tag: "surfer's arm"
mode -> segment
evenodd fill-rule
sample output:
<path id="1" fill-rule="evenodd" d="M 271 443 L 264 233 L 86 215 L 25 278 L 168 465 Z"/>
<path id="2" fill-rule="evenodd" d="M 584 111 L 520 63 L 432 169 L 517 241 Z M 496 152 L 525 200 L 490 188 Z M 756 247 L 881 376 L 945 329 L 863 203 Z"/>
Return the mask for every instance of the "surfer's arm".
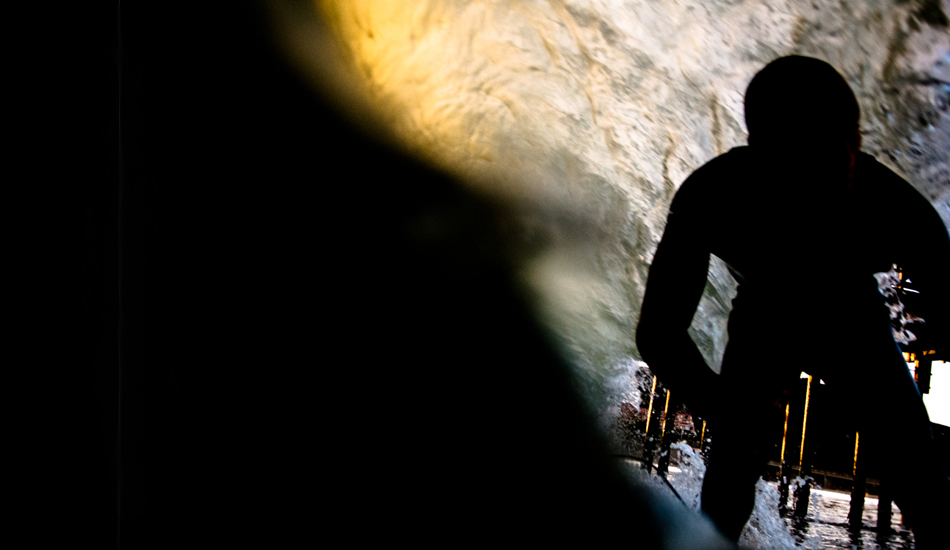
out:
<path id="1" fill-rule="evenodd" d="M 721 383 L 718 376 L 710 369 L 696 345 L 687 332 L 705 287 L 709 262 L 709 252 L 703 244 L 704 239 L 693 230 L 693 221 L 683 214 L 670 213 L 664 233 L 651 264 L 637 331 L 636 340 L 641 356 L 654 374 L 696 414 L 708 417 L 713 410 L 713 396 L 717 394 Z"/>

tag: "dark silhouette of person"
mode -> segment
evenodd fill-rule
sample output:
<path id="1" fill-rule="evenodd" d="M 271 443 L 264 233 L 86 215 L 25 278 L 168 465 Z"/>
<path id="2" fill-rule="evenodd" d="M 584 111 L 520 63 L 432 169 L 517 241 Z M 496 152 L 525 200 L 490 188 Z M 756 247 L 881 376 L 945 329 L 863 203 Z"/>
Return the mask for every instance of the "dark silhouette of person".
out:
<path id="1" fill-rule="evenodd" d="M 651 266 L 637 332 L 637 346 L 650 368 L 694 412 L 709 420 L 717 435 L 702 491 L 702 508 L 725 536 L 737 541 L 754 505 L 754 486 L 781 431 L 787 395 L 804 371 L 824 381 L 850 413 L 848 418 L 861 432 L 861 443 L 898 445 L 900 460 L 891 461 L 881 477 L 895 488 L 895 501 L 910 521 L 918 548 L 935 548 L 947 532 L 939 519 L 949 517 L 950 483 L 935 454 L 928 415 L 915 383 L 892 336 L 889 314 L 873 273 L 886 271 L 895 263 L 914 273 L 914 284 L 930 306 L 923 315 L 933 335 L 947 335 L 950 306 L 946 282 L 950 271 L 950 237 L 932 205 L 902 178 L 860 150 L 859 106 L 847 82 L 831 65 L 813 58 L 791 55 L 771 62 L 752 79 L 745 96 L 745 117 L 749 133 L 748 146 L 737 147 L 703 165 L 684 182 L 673 199 L 664 233 Z M 739 284 L 728 323 L 728 342 L 719 376 L 710 369 L 687 332 L 706 282 L 710 253 L 724 261 Z"/>

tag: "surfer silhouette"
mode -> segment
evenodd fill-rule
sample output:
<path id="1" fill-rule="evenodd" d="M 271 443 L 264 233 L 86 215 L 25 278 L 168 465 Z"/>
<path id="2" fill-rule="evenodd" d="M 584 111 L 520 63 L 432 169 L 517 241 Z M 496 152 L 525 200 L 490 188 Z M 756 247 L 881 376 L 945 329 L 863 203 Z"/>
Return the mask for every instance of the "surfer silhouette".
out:
<path id="1" fill-rule="evenodd" d="M 823 380 L 841 399 L 862 439 L 899 445 L 910 463 L 891 463 L 881 477 L 895 489 L 895 502 L 911 520 L 918 548 L 935 548 L 947 535 L 940 518 L 950 517 L 950 483 L 935 454 L 927 410 L 891 333 L 889 314 L 873 274 L 897 265 L 913 271 L 915 286 L 930 306 L 922 315 L 935 335 L 950 334 L 950 296 L 946 283 L 950 269 L 950 236 L 933 206 L 902 178 L 860 150 L 859 106 L 846 80 L 830 65 L 812 57 L 788 56 L 771 62 L 752 79 L 745 96 L 745 116 L 749 134 L 748 146 L 737 147 L 703 165 L 684 182 L 673 199 L 664 233 L 651 265 L 637 332 L 638 349 L 652 371 L 696 414 L 709 419 L 716 436 L 703 486 L 702 508 L 726 537 L 737 540 L 753 509 L 756 483 L 776 438 L 780 438 L 786 401 L 803 371 Z M 718 375 L 710 369 L 687 332 L 704 289 L 711 253 L 724 261 L 739 284 L 728 323 L 729 340 Z M 896 230 L 895 219 L 909 220 Z"/>

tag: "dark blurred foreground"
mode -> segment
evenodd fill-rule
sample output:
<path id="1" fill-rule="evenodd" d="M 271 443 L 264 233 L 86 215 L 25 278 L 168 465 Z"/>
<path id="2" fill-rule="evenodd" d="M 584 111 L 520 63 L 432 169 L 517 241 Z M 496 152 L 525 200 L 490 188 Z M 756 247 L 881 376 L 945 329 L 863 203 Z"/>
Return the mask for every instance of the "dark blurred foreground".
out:
<path id="1" fill-rule="evenodd" d="M 328 539 L 454 543 L 473 540 L 624 542 L 638 548 L 670 547 L 673 535 L 710 549 L 719 543 L 701 523 L 629 486 L 607 454 L 567 369 L 547 341 L 515 285 L 498 230 L 506 214 L 444 176 L 367 138 L 317 99 L 273 45 L 260 7 L 230 6 L 224 14 L 186 4 L 152 2 L 91 14 L 94 24 L 70 52 L 87 77 L 82 85 L 95 99 L 75 115 L 81 129 L 69 170 L 81 187 L 82 228 L 61 237 L 77 260 L 63 262 L 51 299 L 63 313 L 55 317 L 60 336 L 44 361 L 64 366 L 49 377 L 49 399 L 66 412 L 49 414 L 53 450 L 46 455 L 45 505 L 69 540 L 95 542 L 95 547 L 217 547 L 226 544 L 311 543 Z"/>

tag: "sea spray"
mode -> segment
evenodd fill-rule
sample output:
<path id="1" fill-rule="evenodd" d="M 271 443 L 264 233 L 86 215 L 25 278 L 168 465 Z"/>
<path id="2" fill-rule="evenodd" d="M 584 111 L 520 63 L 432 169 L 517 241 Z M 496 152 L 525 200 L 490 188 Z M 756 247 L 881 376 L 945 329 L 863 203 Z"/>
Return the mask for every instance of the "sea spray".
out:
<path id="1" fill-rule="evenodd" d="M 756 497 L 753 512 L 740 537 L 740 546 L 744 548 L 768 550 L 791 550 L 800 548 L 790 533 L 786 521 L 779 516 L 778 509 L 779 494 L 777 488 L 760 478 L 756 485 Z M 686 507 L 696 512 L 700 512 L 702 484 L 706 470 L 706 466 L 699 452 L 691 447 L 685 442 L 677 442 L 670 447 L 678 456 L 674 466 L 668 476 L 669 481 Z M 655 494 L 672 495 L 673 491 L 661 477 L 631 463 L 627 470 L 635 481 Z M 818 508 L 817 495 L 812 493 L 810 509 L 816 512 Z M 821 541 L 813 539 L 807 542 L 815 544 Z M 801 479 L 792 483 L 802 484 Z"/>
<path id="2" fill-rule="evenodd" d="M 752 514 L 741 534 L 739 541 L 740 547 L 746 548 L 784 550 L 791 550 L 799 548 L 790 533 L 785 520 L 780 517 L 778 511 L 779 493 L 776 487 L 760 478 L 755 487 L 756 494 L 755 503 Z"/>
<path id="3" fill-rule="evenodd" d="M 778 514 L 779 492 L 773 485 L 759 478 L 756 487 L 756 498 L 753 512 L 740 537 L 740 545 L 747 548 L 789 550 L 799 548 L 790 533 L 786 523 Z M 689 509 L 699 511 L 701 506 L 701 489 L 706 467 L 699 452 L 684 442 L 677 442 L 670 447 L 679 453 L 678 467 L 679 471 L 670 474 L 668 479 Z"/>
<path id="4" fill-rule="evenodd" d="M 685 503 L 690 509 L 700 511 L 702 483 L 707 468 L 699 452 L 691 447 L 685 442 L 678 442 L 671 445 L 671 449 L 677 451 L 679 455 L 677 466 L 680 471 L 672 473 L 668 476 L 671 483 Z"/>

